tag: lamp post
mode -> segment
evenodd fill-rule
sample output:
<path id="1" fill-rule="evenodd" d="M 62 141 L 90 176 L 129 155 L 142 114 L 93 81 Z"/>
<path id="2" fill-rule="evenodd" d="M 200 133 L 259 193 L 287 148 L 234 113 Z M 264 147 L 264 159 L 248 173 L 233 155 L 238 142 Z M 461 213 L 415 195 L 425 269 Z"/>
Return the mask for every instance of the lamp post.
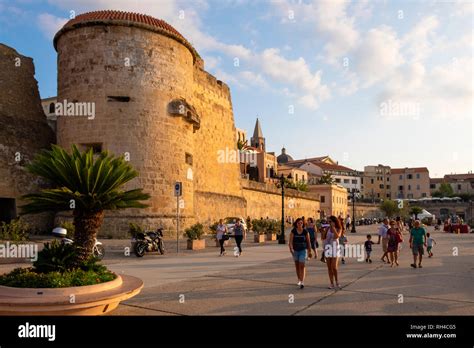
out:
<path id="1" fill-rule="evenodd" d="M 354 188 L 351 192 L 351 198 L 353 207 L 352 224 L 351 233 L 356 233 L 355 220 L 355 201 L 356 193 L 360 191 Z"/>
<path id="2" fill-rule="evenodd" d="M 285 178 L 283 174 L 279 177 L 279 178 L 282 191 L 282 196 L 281 194 L 282 199 L 281 228 L 281 232 L 280 234 L 278 243 L 281 244 L 286 244 L 285 235 L 285 217 L 284 208 L 285 204 L 284 203 L 285 183 Z M 291 173 L 290 173 L 287 178 L 292 179 Z M 275 176 L 276 179 L 279 176 Z"/>

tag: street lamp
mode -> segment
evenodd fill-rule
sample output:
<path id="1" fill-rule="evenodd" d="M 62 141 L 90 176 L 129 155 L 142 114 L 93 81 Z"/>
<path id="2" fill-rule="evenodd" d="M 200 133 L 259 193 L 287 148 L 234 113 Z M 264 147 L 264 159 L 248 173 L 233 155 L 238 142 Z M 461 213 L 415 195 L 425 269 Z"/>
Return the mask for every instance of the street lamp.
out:
<path id="1" fill-rule="evenodd" d="M 359 191 L 359 190 L 354 188 L 351 192 L 351 198 L 353 207 L 352 224 L 351 233 L 356 233 L 355 220 L 355 201 L 356 193 L 360 192 Z"/>
<path id="2" fill-rule="evenodd" d="M 280 179 L 280 183 L 282 191 L 282 205 L 281 226 L 281 232 L 280 234 L 278 243 L 281 244 L 286 244 L 285 235 L 285 220 L 284 205 L 285 207 L 284 200 L 285 181 L 285 178 L 283 174 L 278 178 L 278 176 L 274 177 Z M 291 173 L 290 173 L 287 178 L 291 180 L 292 178 Z"/>

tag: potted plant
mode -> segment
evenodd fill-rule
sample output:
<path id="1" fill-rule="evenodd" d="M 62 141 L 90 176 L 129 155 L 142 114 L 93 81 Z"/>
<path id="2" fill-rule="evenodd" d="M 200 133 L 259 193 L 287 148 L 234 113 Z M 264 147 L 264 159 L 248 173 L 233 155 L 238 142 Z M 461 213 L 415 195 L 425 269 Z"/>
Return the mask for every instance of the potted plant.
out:
<path id="1" fill-rule="evenodd" d="M 197 250 L 204 249 L 205 247 L 205 240 L 200 238 L 204 235 L 204 232 L 203 225 L 199 223 L 197 223 L 186 229 L 184 235 L 188 238 L 187 241 L 187 249 L 190 250 Z"/>
<path id="2" fill-rule="evenodd" d="M 136 295 L 142 290 L 143 282 L 139 279 L 131 276 L 114 274 L 99 264 L 92 256 L 94 242 L 102 224 L 106 210 L 147 207 L 142 202 L 150 197 L 139 189 L 124 191 L 124 185 L 139 175 L 123 157 L 116 157 L 105 152 L 95 155 L 91 149 L 81 153 L 74 144 L 70 153 L 58 146 L 52 145 L 52 150 L 43 150 L 27 167 L 28 171 L 49 181 L 52 188 L 44 189 L 40 192 L 22 196 L 28 203 L 22 207 L 22 214 L 30 214 L 46 212 L 72 211 L 74 230 L 74 243 L 70 245 L 56 243 L 46 244 L 32 268 L 18 268 L 7 274 L 0 276 L 0 315 L 96 315 L 106 313 L 116 308 L 120 302 Z"/>
<path id="3" fill-rule="evenodd" d="M 265 227 L 266 223 L 265 220 L 260 220 L 256 219 L 252 221 L 253 230 L 254 234 L 254 242 L 257 243 L 264 243 L 265 241 Z"/>
<path id="4" fill-rule="evenodd" d="M 279 226 L 277 220 L 269 220 L 267 224 L 267 228 L 266 233 L 267 241 L 275 241 L 277 236 L 277 233 L 279 229 Z"/>

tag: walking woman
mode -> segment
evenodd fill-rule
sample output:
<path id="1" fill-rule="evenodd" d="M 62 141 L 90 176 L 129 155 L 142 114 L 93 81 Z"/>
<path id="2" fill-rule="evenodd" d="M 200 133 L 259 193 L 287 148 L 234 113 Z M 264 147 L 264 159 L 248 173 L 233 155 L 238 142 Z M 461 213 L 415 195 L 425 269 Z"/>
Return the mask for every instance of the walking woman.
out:
<path id="1" fill-rule="evenodd" d="M 397 266 L 399 265 L 398 260 L 399 247 L 399 243 L 403 241 L 402 235 L 400 229 L 399 229 L 395 220 L 390 220 L 390 227 L 387 232 L 388 242 L 387 250 L 391 263 L 391 267 L 394 267 L 394 262 Z"/>
<path id="2" fill-rule="evenodd" d="M 223 219 L 220 219 L 216 231 L 216 238 L 218 241 L 220 245 L 220 255 L 218 256 L 224 256 L 226 253 L 224 246 L 224 242 L 225 242 L 224 236 L 227 232 L 227 226 L 223 223 Z"/>
<path id="3" fill-rule="evenodd" d="M 295 264 L 296 272 L 298 279 L 298 285 L 300 289 L 304 289 L 305 269 L 305 263 L 307 256 L 310 258 L 312 257 L 310 239 L 308 231 L 303 227 L 303 221 L 301 218 L 297 218 L 294 224 L 294 227 L 290 233 L 289 248 L 294 260 Z"/>
<path id="4" fill-rule="evenodd" d="M 314 258 L 317 259 L 318 255 L 317 248 L 319 247 L 317 239 L 315 224 L 313 218 L 309 217 L 311 218 L 308 218 L 307 227 L 306 229 L 308 230 L 310 237 L 311 249 L 313 250 Z"/>
<path id="5" fill-rule="evenodd" d="M 235 254 L 236 258 L 237 257 L 241 256 L 242 252 L 242 250 L 241 246 L 242 240 L 245 240 L 246 236 L 246 232 L 239 218 L 235 221 L 234 230 L 234 236 L 238 249 L 238 253 Z"/>
<path id="6" fill-rule="evenodd" d="M 338 289 L 342 289 L 338 281 L 338 262 L 340 254 L 339 239 L 341 237 L 343 228 L 339 219 L 335 216 L 330 216 L 329 219 L 330 226 L 326 235 L 326 239 L 324 241 L 324 251 L 326 262 L 328 268 L 328 272 L 330 283 L 329 289 L 335 289 L 334 282 L 335 282 Z"/>

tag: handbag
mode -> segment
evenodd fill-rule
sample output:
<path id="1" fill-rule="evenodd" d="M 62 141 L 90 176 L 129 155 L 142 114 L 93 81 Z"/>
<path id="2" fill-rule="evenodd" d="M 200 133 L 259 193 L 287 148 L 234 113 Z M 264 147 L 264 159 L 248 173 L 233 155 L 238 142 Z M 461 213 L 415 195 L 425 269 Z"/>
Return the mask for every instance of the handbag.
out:
<path id="1" fill-rule="evenodd" d="M 225 241 L 230 239 L 230 237 L 228 233 L 227 232 L 223 234 L 222 239 Z"/>

